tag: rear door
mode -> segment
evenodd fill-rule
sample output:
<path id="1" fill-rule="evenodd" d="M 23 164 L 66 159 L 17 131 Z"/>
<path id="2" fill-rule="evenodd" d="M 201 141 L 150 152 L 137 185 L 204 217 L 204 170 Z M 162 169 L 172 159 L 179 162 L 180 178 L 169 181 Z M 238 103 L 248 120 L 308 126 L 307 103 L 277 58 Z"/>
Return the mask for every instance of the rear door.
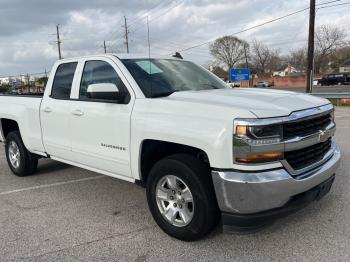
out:
<path id="1" fill-rule="evenodd" d="M 131 88 L 119 69 L 113 61 L 107 58 L 101 57 L 93 60 L 86 60 L 81 62 L 79 92 L 76 93 L 69 118 L 71 123 L 71 131 L 72 151 L 74 162 L 107 172 L 112 176 L 119 177 L 131 177 L 130 160 L 130 122 L 132 109 L 134 101 L 134 96 Z M 120 101 L 107 101 L 95 100 L 88 97 L 87 92 L 89 84 L 110 83 L 115 84 L 122 93 L 124 98 Z"/>
<path id="2" fill-rule="evenodd" d="M 67 62 L 60 64 L 52 69 L 55 71 L 54 78 L 50 78 L 47 86 L 51 86 L 51 90 L 46 91 L 40 109 L 41 125 L 42 125 L 44 148 L 49 155 L 61 158 L 68 159 L 71 150 L 70 131 L 70 120 L 71 108 L 70 97 L 72 88 L 76 82 L 75 73 L 78 64 L 77 61 Z"/>

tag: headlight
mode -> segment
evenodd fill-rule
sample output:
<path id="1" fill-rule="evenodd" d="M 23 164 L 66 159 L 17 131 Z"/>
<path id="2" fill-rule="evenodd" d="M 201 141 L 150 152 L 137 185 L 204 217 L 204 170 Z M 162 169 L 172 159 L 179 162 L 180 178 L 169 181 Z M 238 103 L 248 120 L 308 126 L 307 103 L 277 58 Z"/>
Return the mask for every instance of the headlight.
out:
<path id="1" fill-rule="evenodd" d="M 266 144 L 277 143 L 281 141 L 282 139 L 282 124 L 262 125 L 237 124 L 235 127 L 236 128 L 235 133 L 236 136 L 241 138 L 247 141 L 248 143 L 253 144 Z"/>
<path id="2" fill-rule="evenodd" d="M 284 155 L 282 151 L 277 151 L 281 148 L 265 152 L 257 153 L 251 152 L 250 147 L 252 146 L 256 146 L 274 144 L 280 143 L 283 138 L 283 130 L 282 123 L 276 120 L 276 121 L 271 123 L 271 118 L 268 122 L 263 119 L 239 119 L 234 121 L 234 131 L 233 146 L 235 162 L 246 164 L 262 163 L 266 163 L 278 161 L 283 159 Z"/>

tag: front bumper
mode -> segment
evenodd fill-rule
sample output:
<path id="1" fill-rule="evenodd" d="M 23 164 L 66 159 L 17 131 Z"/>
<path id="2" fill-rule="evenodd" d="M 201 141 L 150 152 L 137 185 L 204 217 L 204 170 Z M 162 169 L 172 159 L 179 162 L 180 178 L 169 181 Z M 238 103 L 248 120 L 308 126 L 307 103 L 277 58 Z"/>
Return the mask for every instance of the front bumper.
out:
<path id="1" fill-rule="evenodd" d="M 335 145 L 333 156 L 328 161 L 304 174 L 300 178 L 291 176 L 287 170 L 283 168 L 267 171 L 250 172 L 238 171 L 224 171 L 216 170 L 212 171 L 212 177 L 219 207 L 222 212 L 226 214 L 230 214 L 249 215 L 283 207 L 295 196 L 308 191 L 329 179 L 334 175 L 339 165 L 341 155 L 338 146 Z"/>

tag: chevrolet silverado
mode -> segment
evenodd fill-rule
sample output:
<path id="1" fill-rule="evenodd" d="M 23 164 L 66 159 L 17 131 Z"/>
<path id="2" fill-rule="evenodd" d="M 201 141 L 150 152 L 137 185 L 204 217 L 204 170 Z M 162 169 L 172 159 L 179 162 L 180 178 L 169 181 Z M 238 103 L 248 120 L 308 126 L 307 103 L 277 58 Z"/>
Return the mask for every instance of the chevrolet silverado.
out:
<path id="1" fill-rule="evenodd" d="M 35 173 L 40 158 L 48 158 L 144 186 L 150 211 L 156 222 L 166 233 L 176 238 L 189 241 L 204 237 L 221 221 L 225 231 L 248 231 L 257 230 L 280 217 L 300 209 L 312 201 L 321 199 L 331 188 L 340 158 L 340 152 L 334 140 L 335 126 L 333 107 L 328 100 L 293 92 L 250 88 L 229 89 L 224 82 L 205 69 L 191 62 L 176 58 L 149 57 L 141 55 L 120 55 L 108 54 L 59 60 L 53 66 L 43 96 L 15 95 L 0 95 L 0 115 L 1 125 L 0 140 L 4 142 L 8 164 L 13 173 L 18 176 L 26 176 Z"/>

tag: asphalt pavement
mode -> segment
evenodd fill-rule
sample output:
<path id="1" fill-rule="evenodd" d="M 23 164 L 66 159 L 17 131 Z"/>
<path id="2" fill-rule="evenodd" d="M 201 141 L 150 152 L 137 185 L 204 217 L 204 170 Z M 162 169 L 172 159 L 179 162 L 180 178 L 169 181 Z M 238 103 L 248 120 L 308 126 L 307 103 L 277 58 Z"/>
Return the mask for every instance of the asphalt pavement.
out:
<path id="1" fill-rule="evenodd" d="M 144 189 L 136 185 L 49 160 L 40 160 L 37 174 L 23 178 L 12 175 L 7 165 L 2 147 L 0 155 L 0 261 L 167 261 L 346 261 L 350 261 L 350 180 L 349 176 L 350 162 L 350 107 L 336 108 L 337 133 L 336 138 L 343 154 L 341 166 L 336 177 L 335 183 L 329 194 L 319 202 L 315 202 L 302 211 L 280 220 L 258 233 L 244 235 L 234 234 L 223 234 L 219 226 L 205 239 L 195 242 L 184 242 L 171 238 L 160 230 L 153 220 L 148 210 Z"/>

